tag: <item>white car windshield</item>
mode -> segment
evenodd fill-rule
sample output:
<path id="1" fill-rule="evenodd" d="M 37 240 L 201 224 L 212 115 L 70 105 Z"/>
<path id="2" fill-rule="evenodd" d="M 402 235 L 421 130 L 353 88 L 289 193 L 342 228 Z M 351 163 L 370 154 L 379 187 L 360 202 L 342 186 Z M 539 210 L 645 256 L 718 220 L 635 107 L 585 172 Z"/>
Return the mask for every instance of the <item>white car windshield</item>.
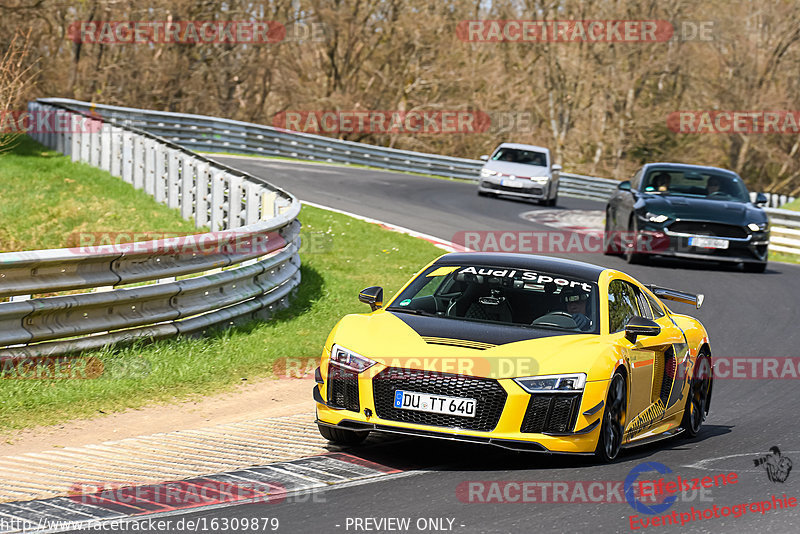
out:
<path id="1" fill-rule="evenodd" d="M 546 153 L 534 151 L 502 147 L 495 152 L 490 160 L 495 161 L 501 161 L 545 167 L 547 166 L 547 157 Z"/>

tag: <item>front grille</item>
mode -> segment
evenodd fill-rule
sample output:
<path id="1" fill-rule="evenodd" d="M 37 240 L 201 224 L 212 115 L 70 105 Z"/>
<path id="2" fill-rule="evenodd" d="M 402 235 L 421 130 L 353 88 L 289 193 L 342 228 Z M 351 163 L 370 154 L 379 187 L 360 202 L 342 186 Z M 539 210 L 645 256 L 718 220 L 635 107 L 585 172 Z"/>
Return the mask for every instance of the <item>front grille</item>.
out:
<path id="1" fill-rule="evenodd" d="M 484 187 L 503 192 L 520 193 L 536 195 L 543 195 L 543 188 L 539 187 L 513 187 L 503 186 L 499 184 L 489 183 L 484 183 Z"/>
<path id="2" fill-rule="evenodd" d="M 574 394 L 532 394 L 520 429 L 521 433 L 569 432 L 573 430 L 576 421 L 581 399 L 581 393 Z"/>
<path id="3" fill-rule="evenodd" d="M 329 405 L 335 406 L 356 412 L 360 411 L 359 395 L 358 390 L 358 373 L 333 364 L 329 364 L 327 389 Z"/>
<path id="4" fill-rule="evenodd" d="M 387 368 L 374 377 L 373 382 L 374 399 L 376 412 L 380 418 L 395 421 L 443 427 L 453 427 L 481 431 L 491 431 L 496 427 L 506 402 L 507 394 L 501 385 L 493 379 L 428 371 L 394 368 Z M 445 396 L 477 399 L 475 418 L 398 409 L 393 406 L 396 390 L 401 390 Z"/>
<path id="5" fill-rule="evenodd" d="M 669 226 L 669 231 L 675 233 L 717 237 L 740 238 L 746 238 L 748 234 L 746 230 L 742 227 L 725 224 L 709 222 L 687 221 L 676 221 Z"/>

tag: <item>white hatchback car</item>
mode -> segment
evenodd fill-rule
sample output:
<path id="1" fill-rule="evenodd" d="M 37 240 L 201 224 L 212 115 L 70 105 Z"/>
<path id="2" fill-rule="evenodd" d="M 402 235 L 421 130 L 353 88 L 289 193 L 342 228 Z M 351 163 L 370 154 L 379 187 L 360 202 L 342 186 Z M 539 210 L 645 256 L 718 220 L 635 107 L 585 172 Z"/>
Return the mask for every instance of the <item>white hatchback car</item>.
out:
<path id="1" fill-rule="evenodd" d="M 480 156 L 485 163 L 481 170 L 478 187 L 478 194 L 484 196 L 500 194 L 536 200 L 541 204 L 555 206 L 558 194 L 558 185 L 561 166 L 552 164 L 549 149 L 531 145 L 511 143 L 501 143 L 490 156 Z"/>

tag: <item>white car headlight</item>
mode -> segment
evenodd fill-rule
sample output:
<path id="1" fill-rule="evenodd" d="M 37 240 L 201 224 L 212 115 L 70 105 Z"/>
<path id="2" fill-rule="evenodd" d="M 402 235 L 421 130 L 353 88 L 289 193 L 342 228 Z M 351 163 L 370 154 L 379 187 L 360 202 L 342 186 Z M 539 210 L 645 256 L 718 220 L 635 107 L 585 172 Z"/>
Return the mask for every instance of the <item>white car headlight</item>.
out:
<path id="1" fill-rule="evenodd" d="M 481 171 L 481 176 L 484 177 L 494 176 L 499 174 L 498 172 L 490 169 L 483 168 Z"/>
<path id="2" fill-rule="evenodd" d="M 657 223 L 661 223 L 665 222 L 670 218 L 666 215 L 660 214 L 656 214 L 648 212 L 646 215 L 646 217 L 649 221 Z"/>
<path id="3" fill-rule="evenodd" d="M 754 232 L 761 231 L 765 231 L 768 227 L 768 223 L 751 223 L 747 225 L 749 229 Z"/>
<path id="4" fill-rule="evenodd" d="M 550 177 L 544 176 L 540 177 L 532 177 L 531 180 L 540 184 L 548 182 L 549 178 Z"/>
<path id="5" fill-rule="evenodd" d="M 513 380 L 529 393 L 575 392 L 583 390 L 587 376 L 584 372 L 571 374 L 547 375 L 516 378 Z"/>
<path id="6" fill-rule="evenodd" d="M 377 362 L 342 347 L 338 345 L 334 344 L 331 349 L 331 353 L 330 360 L 340 366 L 358 373 L 362 372 L 376 364 Z"/>

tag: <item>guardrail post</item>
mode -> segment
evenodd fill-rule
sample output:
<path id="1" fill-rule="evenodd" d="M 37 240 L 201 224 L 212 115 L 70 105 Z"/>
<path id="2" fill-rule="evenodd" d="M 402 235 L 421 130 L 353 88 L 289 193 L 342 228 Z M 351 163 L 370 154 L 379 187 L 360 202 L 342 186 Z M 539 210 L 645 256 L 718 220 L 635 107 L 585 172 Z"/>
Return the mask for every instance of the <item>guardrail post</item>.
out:
<path id="1" fill-rule="evenodd" d="M 227 181 L 229 185 L 228 218 L 228 228 L 233 229 L 242 226 L 242 221 L 241 221 L 243 198 L 242 185 L 243 177 L 227 174 Z"/>
<path id="2" fill-rule="evenodd" d="M 277 192 L 271 191 L 262 193 L 261 201 L 261 209 L 260 216 L 261 220 L 264 220 L 272 218 L 276 216 L 277 212 L 275 203 L 277 199 Z"/>
<path id="3" fill-rule="evenodd" d="M 91 145 L 89 164 L 95 167 L 100 167 L 101 157 L 101 133 L 103 126 L 102 122 L 94 120 L 89 120 L 90 132 L 90 147 Z"/>
<path id="4" fill-rule="evenodd" d="M 108 172 L 111 172 L 112 150 L 112 135 L 111 131 L 112 127 L 110 123 L 102 123 L 102 130 L 100 134 L 100 149 L 101 153 L 100 162 L 100 168 Z"/>
<path id="5" fill-rule="evenodd" d="M 70 113 L 70 121 L 72 134 L 71 160 L 74 162 L 80 161 L 81 156 L 82 144 L 81 132 L 79 128 L 80 122 L 79 115 Z"/>
<path id="6" fill-rule="evenodd" d="M 154 196 L 155 200 L 161 203 L 166 203 L 167 199 L 167 181 L 166 148 L 160 144 L 154 146 L 154 159 L 155 167 L 154 171 L 155 185 Z"/>
<path id="7" fill-rule="evenodd" d="M 263 187 L 249 181 L 245 183 L 246 220 L 245 224 L 248 225 L 256 223 L 260 220 L 260 212 L 261 194 L 263 191 Z"/>
<path id="8" fill-rule="evenodd" d="M 144 149 L 144 138 L 139 135 L 133 135 L 133 156 L 132 160 L 133 174 L 133 179 L 132 184 L 137 189 L 144 189 L 144 175 L 145 171 L 144 162 L 145 158 Z"/>
<path id="9" fill-rule="evenodd" d="M 123 130 L 116 126 L 111 126 L 111 150 L 110 172 L 113 176 L 120 177 L 122 176 L 122 161 L 123 157 L 122 150 L 122 140 Z"/>
<path id="10" fill-rule="evenodd" d="M 91 134 L 87 130 L 87 125 L 88 121 L 82 118 L 81 123 L 82 130 L 81 133 L 81 144 L 80 161 L 85 163 L 89 163 L 91 158 Z"/>
<path id="11" fill-rule="evenodd" d="M 134 140 L 134 135 L 132 132 L 125 130 L 122 134 L 121 159 L 121 177 L 126 183 L 133 184 L 133 176 Z"/>
<path id="12" fill-rule="evenodd" d="M 181 176 L 182 180 L 180 204 L 182 217 L 187 220 L 194 218 L 195 208 L 195 199 L 197 195 L 196 185 L 198 170 L 194 160 L 191 156 L 185 155 L 182 162 L 182 171 Z"/>
<path id="13" fill-rule="evenodd" d="M 180 207 L 180 190 L 181 184 L 180 151 L 173 149 L 168 149 L 166 157 L 167 159 L 167 205 L 171 208 L 176 209 Z"/>
<path id="14" fill-rule="evenodd" d="M 155 143 L 152 139 L 146 138 L 144 140 L 144 186 L 145 192 L 152 196 L 155 194 L 155 185 L 157 173 L 156 170 Z"/>
<path id="15" fill-rule="evenodd" d="M 224 218 L 225 210 L 224 211 L 225 181 L 224 177 L 225 173 L 220 169 L 213 169 L 211 172 L 211 187 L 210 210 L 211 217 L 210 226 L 212 232 L 220 231 L 226 229 Z"/>
<path id="16" fill-rule="evenodd" d="M 210 180 L 209 167 L 207 163 L 203 162 L 197 164 L 197 170 L 195 190 L 195 224 L 198 228 L 209 225 L 209 194 Z"/>
<path id="17" fill-rule="evenodd" d="M 68 125 L 67 118 L 62 110 L 54 109 L 54 124 L 56 129 L 55 136 L 55 148 L 59 153 L 66 154 L 65 146 L 67 145 L 66 139 L 69 130 Z"/>

